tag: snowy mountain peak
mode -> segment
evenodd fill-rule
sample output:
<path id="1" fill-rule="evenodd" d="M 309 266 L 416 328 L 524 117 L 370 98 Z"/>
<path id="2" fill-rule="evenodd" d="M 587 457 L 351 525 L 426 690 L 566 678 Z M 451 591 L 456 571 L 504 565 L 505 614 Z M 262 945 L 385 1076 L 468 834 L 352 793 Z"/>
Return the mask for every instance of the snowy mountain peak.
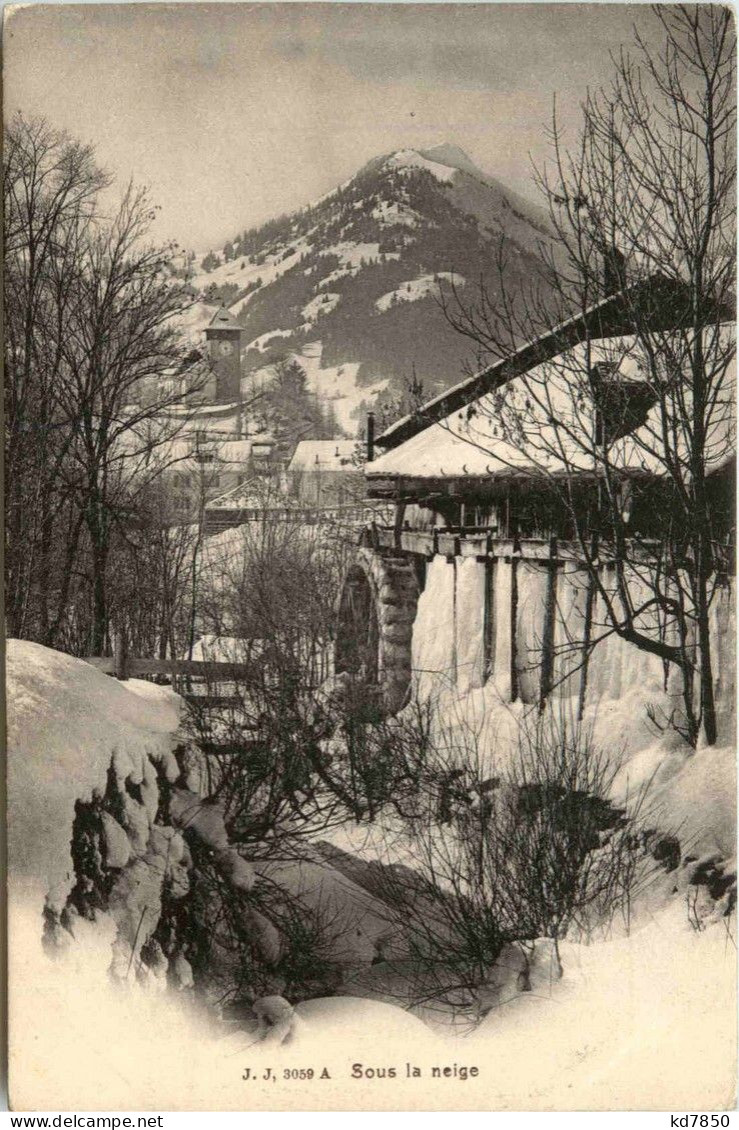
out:
<path id="1" fill-rule="evenodd" d="M 445 142 L 428 149 L 419 151 L 420 155 L 429 161 L 467 172 L 475 176 L 484 176 L 482 172 L 469 157 L 461 147 L 449 142 Z"/>
<path id="2" fill-rule="evenodd" d="M 238 233 L 219 254 L 210 251 L 196 267 L 192 287 L 201 303 L 224 303 L 243 329 L 243 368 L 251 382 L 262 380 L 277 359 L 291 354 L 305 370 L 310 387 L 350 434 L 356 430 L 366 407 L 381 395 L 404 397 L 409 373 L 417 372 L 430 396 L 457 380 L 468 348 L 441 313 L 438 301 L 442 289 L 472 295 L 481 278 L 492 294 L 499 286 L 496 252 L 502 238 L 510 252 L 506 268 L 506 283 L 515 293 L 540 272 L 540 241 L 548 237 L 547 218 L 541 210 L 477 167 L 461 148 L 448 140 L 429 148 L 403 148 L 371 158 L 354 176 L 310 206 Z"/>
<path id="3" fill-rule="evenodd" d="M 538 234 L 536 238 L 550 233 L 548 216 L 545 210 L 509 188 L 494 177 L 480 169 L 460 147 L 450 142 L 444 142 L 428 149 L 408 149 L 398 150 L 385 159 L 379 158 L 369 164 L 366 169 L 394 170 L 411 173 L 423 170 L 432 175 L 448 192 L 452 191 L 457 204 L 463 211 L 477 215 L 485 222 L 493 220 L 504 210 L 515 213 Z M 526 243 L 533 250 L 532 243 Z"/>
<path id="4" fill-rule="evenodd" d="M 442 182 L 450 182 L 454 176 L 456 168 L 424 156 L 422 152 L 414 149 L 403 149 L 392 153 L 385 161 L 383 167 L 388 169 L 409 170 L 421 169 L 430 173 L 438 180 Z"/>
<path id="5" fill-rule="evenodd" d="M 485 175 L 459 146 L 450 142 L 444 142 L 427 149 L 414 149 L 410 148 L 396 151 L 385 160 L 384 167 L 399 168 L 424 168 L 435 174 L 440 181 L 451 181 L 454 171 L 464 172 L 478 178 L 484 178 Z"/>

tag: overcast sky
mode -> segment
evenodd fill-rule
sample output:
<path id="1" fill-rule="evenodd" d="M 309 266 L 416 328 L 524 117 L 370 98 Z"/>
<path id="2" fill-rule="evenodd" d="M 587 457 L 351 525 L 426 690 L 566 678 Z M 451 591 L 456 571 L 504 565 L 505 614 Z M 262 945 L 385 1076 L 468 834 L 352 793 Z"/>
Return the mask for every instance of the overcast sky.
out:
<path id="1" fill-rule="evenodd" d="M 447 140 L 461 146 L 480 167 L 533 198 L 529 154 L 539 161 L 546 151 L 544 132 L 555 92 L 564 121 L 574 129 L 585 88 L 601 83 L 609 73 L 609 52 L 630 41 L 634 20 L 649 29 L 652 17 L 638 5 L 376 4 L 201 4 L 42 6 L 15 10 L 5 31 L 5 113 L 41 114 L 96 146 L 101 162 L 118 176 L 149 184 L 162 209 L 156 233 L 200 251 L 251 225 L 314 200 L 351 176 L 370 157 L 404 147 L 427 147 Z"/>

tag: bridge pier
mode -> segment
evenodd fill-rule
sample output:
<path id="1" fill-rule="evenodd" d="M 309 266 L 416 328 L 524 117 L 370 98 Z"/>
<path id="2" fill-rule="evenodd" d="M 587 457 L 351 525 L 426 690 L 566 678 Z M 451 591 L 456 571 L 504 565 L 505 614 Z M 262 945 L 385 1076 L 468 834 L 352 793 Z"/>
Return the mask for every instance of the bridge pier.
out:
<path id="1" fill-rule="evenodd" d="M 408 557 L 367 547 L 360 547 L 344 581 L 339 601 L 335 664 L 336 673 L 348 672 L 377 687 L 380 706 L 388 714 L 397 712 L 406 703 L 411 683 L 411 640 L 419 593 L 416 567 Z"/>

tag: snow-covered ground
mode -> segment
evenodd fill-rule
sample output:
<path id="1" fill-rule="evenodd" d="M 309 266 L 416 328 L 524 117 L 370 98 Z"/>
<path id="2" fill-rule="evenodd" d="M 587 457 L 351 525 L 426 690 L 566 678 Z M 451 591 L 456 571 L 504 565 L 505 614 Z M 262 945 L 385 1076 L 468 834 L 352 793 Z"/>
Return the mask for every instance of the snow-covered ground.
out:
<path id="1" fill-rule="evenodd" d="M 671 729 L 661 735 L 649 715 L 669 717 L 675 701 L 665 690 L 661 661 L 613 636 L 595 648 L 589 669 L 588 696 L 581 732 L 590 734 L 594 747 L 609 751 L 622 767 L 614 781 L 614 800 L 633 798 L 649 783 L 649 804 L 664 832 L 678 834 L 692 849 L 704 852 L 720 850 L 725 859 L 733 857 L 736 828 L 736 771 L 733 745 L 694 751 Z M 524 716 L 536 717 L 538 707 L 510 701 L 510 642 L 505 631 L 497 633 L 492 677 L 486 682 L 482 674 L 482 621 L 484 572 L 474 559 L 458 560 L 456 569 L 439 555 L 429 563 L 425 588 L 419 599 L 412 642 L 415 696 L 432 701 L 438 718 L 442 719 L 447 741 L 474 742 L 485 775 L 503 771 L 512 754 Z M 714 654 L 717 676 L 717 705 L 722 716 L 732 715 L 734 642 L 716 631 Z M 528 610 L 534 617 L 539 579 L 521 571 L 519 575 L 519 637 L 532 637 L 534 630 L 521 626 Z M 572 727 L 578 712 L 577 685 L 571 695 L 551 696 L 547 710 L 555 724 Z M 509 607 L 509 572 L 501 567 L 496 578 L 496 608 Z M 729 594 L 716 598 L 716 608 L 725 600 L 724 618 L 733 623 L 734 602 Z M 570 629 L 577 632 L 574 608 L 557 607 L 560 615 L 567 615 Z"/>
<path id="2" fill-rule="evenodd" d="M 351 436 L 356 434 L 363 421 L 357 421 L 357 412 L 363 400 L 368 400 L 386 389 L 388 381 L 379 381 L 367 386 L 358 386 L 357 375 L 360 367 L 358 363 L 348 362 L 334 366 L 322 366 L 322 342 L 318 340 L 304 344 L 301 352 L 294 355 L 299 364 L 305 369 L 310 389 L 323 401 L 330 401 L 336 413 L 340 426 Z"/>
<path id="3" fill-rule="evenodd" d="M 435 275 L 424 275 L 403 282 L 395 290 L 383 294 L 375 303 L 376 309 L 380 312 L 386 312 L 394 303 L 416 301 L 430 295 L 438 297 L 440 284 L 442 280 L 459 288 L 465 285 L 465 279 L 458 274 L 450 272 L 441 272 Z"/>
<path id="4" fill-rule="evenodd" d="M 419 225 L 420 217 L 418 213 L 402 201 L 387 201 L 381 200 L 371 212 L 372 217 L 378 220 L 382 226 L 394 226 L 399 224 L 409 227 L 415 227 Z"/>
<path id="5" fill-rule="evenodd" d="M 325 248 L 324 254 L 332 254 L 338 256 L 341 266 L 345 268 L 360 268 L 363 260 L 368 263 L 379 260 L 380 254 L 379 242 L 361 242 L 343 241 Z"/>
<path id="6" fill-rule="evenodd" d="M 69 840 L 75 800 L 103 787 L 111 757 L 145 778 L 145 761 L 167 758 L 179 720 L 178 699 L 165 689 L 133 681 L 122 685 L 80 661 L 32 644 L 8 642 L 9 773 L 11 852 L 11 1094 L 15 1109 L 279 1109 L 295 1105 L 295 1084 L 243 1081 L 243 1069 L 313 1067 L 315 1079 L 299 1084 L 304 1108 L 344 1109 L 350 1104 L 379 1109 L 724 1109 L 734 1104 L 736 1028 L 736 949 L 733 917 L 692 928 L 681 897 L 671 897 L 669 876 L 663 878 L 629 932 L 562 947 L 563 977 L 557 981 L 543 964 L 529 993 L 517 993 L 490 1012 L 475 1033 L 445 1037 L 392 1004 L 347 996 L 306 1002 L 286 1017 L 289 1045 L 258 1044 L 250 1033 L 209 1026 L 186 999 L 131 986 L 130 993 L 112 989 L 106 976 L 115 924 L 105 913 L 93 924 L 76 919 L 75 941 L 62 962 L 50 962 L 41 949 L 43 891 L 52 885 L 59 896 L 69 885 Z M 731 751 L 702 750 L 681 755 L 657 783 L 663 812 L 686 821 L 726 853 L 735 841 Z M 448 1079 L 431 1077 L 432 1067 L 476 1065 L 479 1074 L 450 1089 Z M 343 846 L 371 858 L 373 830 L 347 828 Z M 632 750 L 629 765 L 641 775 L 652 774 L 655 752 Z M 328 873 L 334 900 L 351 884 L 334 882 Z M 407 1062 L 421 1069 L 421 1077 L 407 1077 Z M 392 1086 L 377 1072 L 395 1070 Z M 331 1076 L 318 1082 L 324 1065 Z"/>
<path id="7" fill-rule="evenodd" d="M 322 362 L 323 342 L 319 339 L 305 342 L 299 350 L 291 350 L 289 355 L 305 370 L 310 390 L 323 402 L 330 402 L 335 411 L 339 426 L 350 436 L 354 436 L 364 427 L 364 421 L 358 418 L 358 413 L 363 401 L 368 401 L 388 388 L 389 380 L 380 380 L 367 385 L 358 384 L 359 363 L 347 361 L 336 365 L 324 366 Z M 242 381 L 242 393 L 247 399 L 272 379 L 273 370 L 271 364 L 251 371 Z M 288 332 L 276 331 L 265 335 L 250 344 L 264 352 L 282 336 L 289 336 Z M 319 324 L 305 323 L 303 327 L 307 332 L 320 333 L 320 320 Z M 324 308 L 315 298 L 309 306 L 320 313 Z"/>
<path id="8" fill-rule="evenodd" d="M 260 285 L 252 290 L 250 294 L 230 303 L 230 310 L 236 315 L 242 311 L 256 291 L 271 283 L 295 266 L 306 251 L 310 249 L 310 245 L 305 237 L 281 246 L 258 263 L 248 256 L 240 256 L 222 263 L 211 271 L 196 270 L 191 280 L 192 286 L 202 292 L 213 286 L 219 287 L 226 284 L 233 284 L 241 290 L 260 281 Z M 193 336 L 207 324 L 209 311 L 211 316 L 219 304 L 209 305 L 197 302 L 186 316 L 185 325 L 190 328 Z M 201 255 L 195 260 L 198 265 L 202 259 Z"/>
<path id="9" fill-rule="evenodd" d="M 313 322 L 320 316 L 331 312 L 337 306 L 341 299 L 341 295 L 337 293 L 327 291 L 323 291 L 314 297 L 302 310 L 302 317 L 308 322 Z"/>

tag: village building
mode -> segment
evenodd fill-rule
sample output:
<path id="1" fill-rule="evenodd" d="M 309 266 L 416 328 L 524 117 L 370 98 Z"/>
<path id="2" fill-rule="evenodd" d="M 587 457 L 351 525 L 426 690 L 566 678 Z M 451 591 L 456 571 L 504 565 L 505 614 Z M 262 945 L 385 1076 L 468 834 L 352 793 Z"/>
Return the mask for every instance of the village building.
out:
<path id="1" fill-rule="evenodd" d="M 288 487 L 291 493 L 304 507 L 318 507 L 353 505 L 365 497 L 365 485 L 359 458 L 357 441 L 353 439 L 338 438 L 325 440 L 301 440 L 297 445 L 287 469 Z"/>
<path id="2" fill-rule="evenodd" d="M 316 511 L 356 509 L 355 523 L 377 514 L 377 507 L 360 513 L 357 508 L 367 499 L 359 441 L 342 436 L 325 440 L 299 439 L 286 445 L 269 432 L 267 420 L 259 405 L 264 393 L 242 371 L 242 327 L 223 305 L 194 336 L 192 349 L 177 369 L 167 373 L 156 389 L 139 388 L 139 401 L 170 399 L 172 404 L 160 413 L 151 443 L 155 459 L 161 466 L 169 516 L 174 523 L 203 520 L 208 534 L 270 515 L 304 512 L 305 522 L 314 523 Z M 145 445 L 137 435 L 137 446 Z"/>
<path id="3" fill-rule="evenodd" d="M 681 286 L 658 277 L 608 297 L 439 396 L 385 430 L 365 467 L 368 498 L 394 504 L 394 524 L 366 528 L 344 585 L 338 616 L 336 667 L 368 682 L 391 713 L 407 702 L 414 674 L 465 693 L 492 683 L 503 701 L 543 705 L 551 696 L 572 697 L 576 701 L 617 698 L 638 685 L 665 687 L 672 676 L 661 659 L 604 629 L 607 619 L 574 539 L 573 514 L 578 515 L 578 534 L 590 524 L 596 536 L 599 492 L 604 489 L 604 465 L 618 468 L 608 484 L 618 491 L 624 526 L 647 558 L 658 508 L 670 505 L 664 472 L 643 437 L 660 424 L 653 389 L 644 377 L 633 327 L 635 311 L 649 334 L 665 334 L 680 326 L 686 306 Z M 732 645 L 734 528 L 734 370 L 731 362 L 707 445 L 708 501 L 716 544 L 717 592 L 710 611 L 717 697 L 727 718 L 733 713 L 735 663 Z M 574 395 L 580 373 L 598 390 L 597 411 Z M 615 577 L 613 557 L 597 564 L 606 588 Z M 630 577 L 637 603 L 647 572 Z M 727 312 L 719 332 L 733 334 L 733 311 Z"/>
<path id="4" fill-rule="evenodd" d="M 173 520 L 191 520 L 203 514 L 214 500 L 227 493 L 242 489 L 254 476 L 270 472 L 273 443 L 266 437 L 233 437 L 226 433 L 210 432 L 204 429 L 181 435 L 167 444 L 159 456 L 167 463 L 162 478 L 167 486 Z"/>
<path id="5" fill-rule="evenodd" d="M 218 497 L 239 490 L 256 477 L 274 474 L 277 449 L 273 439 L 250 415 L 242 395 L 242 328 L 227 308 L 221 306 L 204 329 L 204 347 L 194 349 L 179 372 L 171 374 L 169 392 L 181 399 L 168 410 L 162 423 L 173 436 L 157 448 L 156 456 L 163 466 L 162 480 L 167 489 L 170 514 L 173 521 L 191 521 L 202 516 L 209 504 Z"/>

